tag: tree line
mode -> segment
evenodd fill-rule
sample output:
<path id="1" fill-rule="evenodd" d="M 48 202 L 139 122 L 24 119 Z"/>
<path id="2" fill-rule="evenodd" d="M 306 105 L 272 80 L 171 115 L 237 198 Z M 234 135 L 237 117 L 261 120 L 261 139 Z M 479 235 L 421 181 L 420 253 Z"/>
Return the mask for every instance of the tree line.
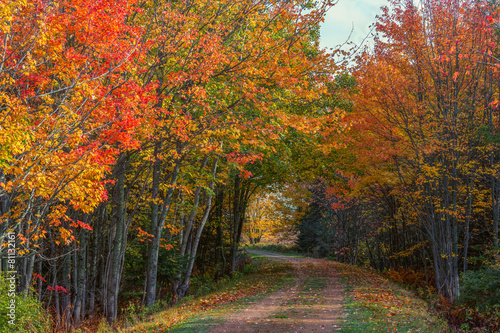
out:
<path id="1" fill-rule="evenodd" d="M 380 270 L 401 268 L 421 272 L 425 285 L 453 302 L 461 298 L 460 277 L 470 271 L 499 267 L 498 244 L 500 155 L 499 142 L 499 105 L 498 10 L 495 4 L 472 1 L 432 0 L 419 2 L 394 0 L 384 8 L 375 25 L 374 47 L 360 53 L 346 80 L 344 101 L 349 101 L 348 111 L 342 121 L 344 130 L 332 138 L 344 147 L 317 154 L 336 167 L 323 173 L 322 178 L 303 185 L 310 196 L 309 210 L 298 225 L 301 232 L 299 243 L 304 249 L 354 264 L 369 264 Z M 499 297 L 479 289 L 475 298 Z"/>

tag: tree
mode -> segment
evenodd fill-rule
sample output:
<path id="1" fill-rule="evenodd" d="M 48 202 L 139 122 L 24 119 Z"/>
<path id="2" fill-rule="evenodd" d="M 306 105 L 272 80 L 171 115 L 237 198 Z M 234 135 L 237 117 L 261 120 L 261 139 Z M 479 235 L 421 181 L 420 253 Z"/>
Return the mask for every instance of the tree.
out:
<path id="1" fill-rule="evenodd" d="M 26 290 L 31 283 L 35 261 L 48 245 L 53 253 L 65 257 L 64 269 L 71 266 L 67 251 L 81 229 L 91 229 L 87 219 L 81 219 L 107 199 L 106 176 L 119 153 L 138 147 L 138 126 L 148 117 L 150 99 L 147 89 L 141 88 L 136 79 L 137 63 L 141 56 L 141 28 L 126 24 L 127 17 L 136 12 L 131 1 L 81 1 L 75 0 L 52 3 L 33 1 L 2 1 L 2 10 L 0 92 L 1 107 L 0 142 L 2 148 L 0 154 L 0 194 L 2 221 L 0 232 L 4 235 L 9 228 L 18 234 L 19 269 L 23 270 L 19 276 L 20 290 Z M 57 281 L 55 275 L 51 292 L 58 297 L 55 291 Z M 77 323 L 82 315 L 77 306 L 75 316 Z"/>
<path id="2" fill-rule="evenodd" d="M 367 52 L 359 56 L 359 66 L 355 75 L 359 81 L 360 93 L 356 100 L 356 111 L 352 119 L 366 132 L 358 134 L 358 139 L 365 147 L 357 155 L 366 157 L 367 165 L 375 166 L 373 172 L 368 171 L 363 177 L 381 177 L 399 187 L 398 195 L 409 204 L 411 216 L 419 220 L 430 246 L 437 286 L 440 293 L 453 300 L 459 293 L 459 261 L 462 257 L 466 268 L 471 223 L 481 164 L 488 149 L 480 134 L 488 110 L 493 88 L 488 79 L 495 70 L 488 55 L 494 42 L 494 37 L 480 5 L 472 1 L 425 1 L 419 8 L 410 1 L 391 1 L 392 11 L 386 7 L 376 26 L 380 36 L 371 55 Z"/>

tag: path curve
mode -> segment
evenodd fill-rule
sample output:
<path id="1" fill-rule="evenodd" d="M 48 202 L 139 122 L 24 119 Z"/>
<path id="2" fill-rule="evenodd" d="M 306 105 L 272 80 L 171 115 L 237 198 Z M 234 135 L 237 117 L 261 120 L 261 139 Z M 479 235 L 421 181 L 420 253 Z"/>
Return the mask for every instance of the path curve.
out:
<path id="1" fill-rule="evenodd" d="M 320 259 L 291 257 L 263 251 L 247 250 L 247 252 L 268 257 L 274 260 L 287 261 L 292 264 L 294 279 L 290 285 L 263 298 L 241 311 L 234 312 L 225 317 L 224 323 L 211 329 L 210 333 L 275 333 L 287 332 L 289 333 L 332 332 L 340 330 L 343 300 L 342 298 L 343 288 L 330 262 Z"/>

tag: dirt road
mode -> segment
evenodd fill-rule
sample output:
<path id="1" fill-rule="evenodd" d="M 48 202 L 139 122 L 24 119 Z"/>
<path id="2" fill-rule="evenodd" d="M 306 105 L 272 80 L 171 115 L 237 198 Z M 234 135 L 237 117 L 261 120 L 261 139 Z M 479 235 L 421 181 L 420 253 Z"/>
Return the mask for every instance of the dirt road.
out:
<path id="1" fill-rule="evenodd" d="M 294 281 L 288 287 L 275 292 L 240 311 L 227 315 L 222 324 L 211 329 L 210 333 L 243 333 L 286 332 L 290 333 L 327 332 L 333 332 L 340 329 L 343 302 L 342 298 L 343 288 L 338 280 L 339 278 L 328 261 L 309 258 L 298 258 L 260 251 L 254 251 L 248 250 L 247 252 L 268 257 L 274 260 L 289 261 L 293 266 Z"/>

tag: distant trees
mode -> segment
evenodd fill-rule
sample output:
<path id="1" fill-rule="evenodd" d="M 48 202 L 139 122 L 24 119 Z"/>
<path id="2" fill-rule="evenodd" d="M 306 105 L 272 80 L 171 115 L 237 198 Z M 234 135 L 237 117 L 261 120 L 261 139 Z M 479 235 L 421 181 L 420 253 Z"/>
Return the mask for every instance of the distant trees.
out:
<path id="1" fill-rule="evenodd" d="M 250 244 L 256 244 L 264 240 L 277 242 L 282 241 L 293 241 L 295 232 L 295 227 L 294 223 L 297 219 L 300 213 L 298 210 L 302 205 L 293 198 L 287 196 L 291 195 L 289 186 L 282 189 L 262 189 L 252 197 L 245 214 L 246 222 L 243 229 L 243 233 Z M 304 201 L 301 196 L 300 201 Z"/>

